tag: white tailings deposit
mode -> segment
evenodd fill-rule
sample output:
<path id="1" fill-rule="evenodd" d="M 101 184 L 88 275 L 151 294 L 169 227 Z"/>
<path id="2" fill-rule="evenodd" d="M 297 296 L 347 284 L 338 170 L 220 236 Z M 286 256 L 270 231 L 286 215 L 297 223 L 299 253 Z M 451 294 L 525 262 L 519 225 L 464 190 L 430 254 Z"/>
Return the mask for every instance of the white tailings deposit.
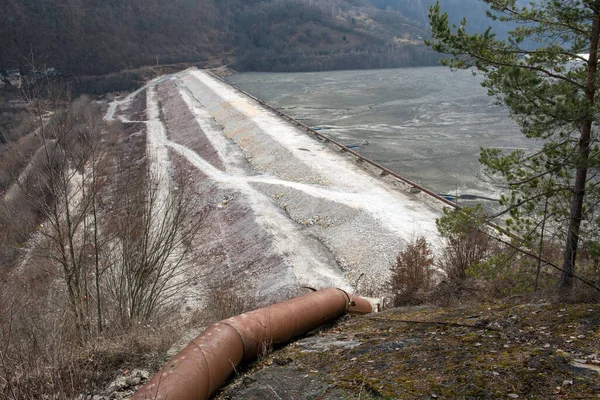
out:
<path id="1" fill-rule="evenodd" d="M 321 142 L 240 92 L 203 71 L 192 69 L 155 80 L 129 98 L 112 104 L 108 118 L 120 118 L 124 123 L 140 118 L 139 111 L 134 117 L 129 110 L 130 101 L 137 96 L 146 96 L 146 121 L 147 129 L 147 152 L 157 170 L 183 173 L 194 184 L 193 192 L 202 208 L 204 223 L 196 242 L 198 283 L 203 290 L 223 288 L 241 289 L 262 301 L 277 300 L 296 293 L 302 285 L 317 288 L 331 286 L 352 289 L 357 279 L 380 284 L 388 278 L 390 266 L 398 253 L 414 237 L 423 235 L 433 244 L 438 243 L 435 222 L 444 204 L 410 192 L 410 187 L 390 177 L 383 177 L 327 144 Z"/>

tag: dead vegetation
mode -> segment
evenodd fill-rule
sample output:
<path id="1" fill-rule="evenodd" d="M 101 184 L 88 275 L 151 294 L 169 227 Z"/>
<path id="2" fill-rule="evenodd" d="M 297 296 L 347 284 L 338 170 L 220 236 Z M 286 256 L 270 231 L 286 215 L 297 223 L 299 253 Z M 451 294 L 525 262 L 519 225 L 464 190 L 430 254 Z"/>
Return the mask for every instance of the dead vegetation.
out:
<path id="1" fill-rule="evenodd" d="M 422 304 L 431 304 L 446 306 L 468 303 L 506 302 L 515 303 L 538 300 L 592 303 L 600 301 L 600 264 L 598 258 L 584 251 L 578 258 L 579 279 L 568 297 L 558 292 L 557 287 L 561 271 L 554 265 L 542 262 L 515 237 L 514 243 L 498 241 L 490 233 L 482 209 L 478 207 L 447 211 L 436 222 L 442 241 L 437 256 L 433 256 L 428 242 L 423 238 L 418 238 L 407 245 L 406 249 L 400 252 L 395 263 L 391 267 L 392 274 L 387 286 L 394 306 Z M 541 258 L 557 264 L 560 259 L 560 250 L 553 241 L 546 241 Z M 520 249 L 526 250 L 525 254 Z"/>
<path id="2" fill-rule="evenodd" d="M 55 299 L 55 304 L 49 304 L 46 297 L 35 298 L 30 295 L 33 291 L 31 287 L 22 287 L 22 296 L 3 290 L 0 301 L 0 399 L 74 399 L 83 394 L 88 398 L 97 395 L 103 395 L 107 385 L 116 376 L 134 368 L 158 369 L 164 355 L 176 339 L 178 332 L 166 325 L 154 326 L 136 326 L 126 331 L 107 327 L 103 336 L 95 336 L 81 345 L 61 301 L 65 299 Z"/>
<path id="3" fill-rule="evenodd" d="M 205 321 L 220 321 L 258 308 L 258 305 L 255 299 L 248 295 L 237 293 L 233 290 L 229 289 L 214 289 L 208 299 L 209 306 L 207 308 L 208 311 L 204 313 L 203 317 Z"/>
<path id="4" fill-rule="evenodd" d="M 407 245 L 407 248 L 399 253 L 395 262 L 392 266 L 392 275 L 388 285 L 393 297 L 393 305 L 396 306 L 404 305 L 416 301 L 420 292 L 428 291 L 433 283 L 434 270 L 433 272 L 434 259 L 429 245 L 424 237 L 419 237 Z"/>
<path id="5" fill-rule="evenodd" d="M 167 350 L 174 343 L 183 288 L 190 283 L 185 265 L 190 265 L 194 257 L 192 242 L 203 218 L 190 214 L 193 206 L 187 182 L 177 176 L 156 176 L 146 158 L 145 124 L 105 123 L 103 106 L 87 98 L 43 100 L 37 97 L 29 99 L 31 117 L 35 124 L 35 152 L 20 139 L 7 142 L 8 150 L 19 161 L 7 160 L 3 167 L 11 170 L 11 180 L 2 196 L 0 210 L 2 261 L 0 273 L 0 399 L 50 398 L 57 399 L 72 399 L 83 393 L 90 396 L 99 393 L 115 375 L 133 365 L 155 369 Z M 143 92 L 132 104 L 132 113 L 145 113 L 145 97 Z"/>

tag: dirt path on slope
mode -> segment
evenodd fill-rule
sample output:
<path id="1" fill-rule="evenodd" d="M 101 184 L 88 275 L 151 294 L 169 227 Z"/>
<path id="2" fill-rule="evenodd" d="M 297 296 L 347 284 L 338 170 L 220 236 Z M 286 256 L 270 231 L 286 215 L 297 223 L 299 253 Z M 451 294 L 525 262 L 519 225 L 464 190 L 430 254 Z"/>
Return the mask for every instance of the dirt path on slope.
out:
<path id="1" fill-rule="evenodd" d="M 380 284 L 387 277 L 390 264 L 399 250 L 414 236 L 423 235 L 432 241 L 436 240 L 435 218 L 439 215 L 439 211 L 419 201 L 418 197 L 408 192 L 408 188 L 393 186 L 376 177 L 326 145 L 314 139 L 229 86 L 215 79 L 205 72 L 191 70 L 175 76 L 183 97 L 188 97 L 198 120 L 211 121 L 212 129 L 205 129 L 205 133 L 219 141 L 234 144 L 240 151 L 229 159 L 238 159 L 242 154 L 252 171 L 234 171 L 226 176 L 228 180 L 244 180 L 251 183 L 252 187 L 271 198 L 306 234 L 318 238 L 331 252 L 344 272 L 344 276 L 351 282 L 364 273 Z"/>

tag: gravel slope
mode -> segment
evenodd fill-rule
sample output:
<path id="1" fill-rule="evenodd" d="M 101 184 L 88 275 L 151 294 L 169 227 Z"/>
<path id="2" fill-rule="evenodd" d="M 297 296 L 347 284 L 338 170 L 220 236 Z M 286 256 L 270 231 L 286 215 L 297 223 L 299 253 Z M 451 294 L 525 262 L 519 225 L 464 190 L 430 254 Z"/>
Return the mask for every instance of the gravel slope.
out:
<path id="1" fill-rule="evenodd" d="M 421 201 L 421 196 L 410 193 L 408 187 L 377 176 L 327 145 L 312 138 L 233 88 L 217 80 L 204 71 L 188 70 L 152 81 L 140 95 L 146 95 L 149 114 L 148 150 L 150 156 L 162 173 L 175 170 L 183 171 L 194 184 L 194 191 L 203 207 L 205 222 L 200 240 L 196 244 L 203 283 L 198 295 L 207 288 L 231 287 L 249 293 L 262 303 L 278 300 L 297 293 L 298 286 L 324 287 L 335 286 L 350 289 L 358 277 L 364 274 L 367 282 L 379 285 L 387 278 L 391 261 L 413 236 L 422 235 L 436 243 L 435 219 L 439 214 L 440 205 Z M 125 100 L 111 107 L 110 116 L 128 120 Z"/>

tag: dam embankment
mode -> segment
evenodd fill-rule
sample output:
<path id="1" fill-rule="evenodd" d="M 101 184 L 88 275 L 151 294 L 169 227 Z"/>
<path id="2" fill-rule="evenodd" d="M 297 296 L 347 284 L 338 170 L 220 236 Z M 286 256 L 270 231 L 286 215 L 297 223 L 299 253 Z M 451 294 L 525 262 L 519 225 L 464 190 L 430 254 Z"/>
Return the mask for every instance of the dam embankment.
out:
<path id="1" fill-rule="evenodd" d="M 320 287 L 333 286 L 350 289 L 362 274 L 362 281 L 379 284 L 388 278 L 390 265 L 398 253 L 413 237 L 423 235 L 435 244 L 437 236 L 435 221 L 445 203 L 418 190 L 411 184 L 389 173 L 342 146 L 310 131 L 256 100 L 249 97 L 205 71 L 188 70 L 154 80 L 132 96 L 147 96 L 148 156 L 166 172 L 185 174 L 191 185 L 204 221 L 194 247 L 198 298 L 206 290 L 224 287 L 251 294 L 261 302 L 283 299 L 296 292 L 300 286 Z M 133 120 L 127 107 L 133 97 L 118 102 L 110 113 L 124 121 Z"/>

